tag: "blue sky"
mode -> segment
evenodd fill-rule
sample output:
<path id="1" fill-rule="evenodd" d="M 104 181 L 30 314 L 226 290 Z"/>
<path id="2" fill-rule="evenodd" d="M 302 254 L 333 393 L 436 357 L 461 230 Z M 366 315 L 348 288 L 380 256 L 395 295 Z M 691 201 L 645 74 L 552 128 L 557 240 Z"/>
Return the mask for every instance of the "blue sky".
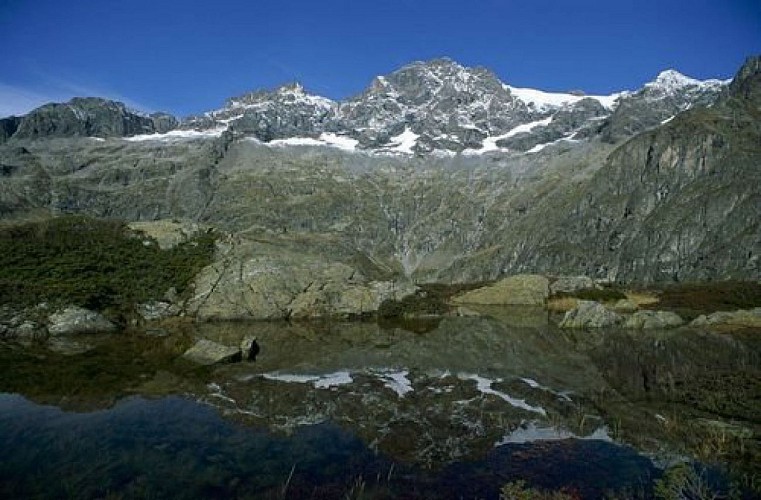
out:
<path id="1" fill-rule="evenodd" d="M 674 68 L 694 78 L 731 77 L 747 55 L 761 53 L 761 0 L 643 0 L 635 1 L 547 0 L 503 1 L 493 0 L 315 0 L 311 1 L 207 0 L 0 0 L 0 31 L 3 35 L 0 62 L 0 115 L 24 112 L 46 101 L 62 101 L 76 95 L 97 95 L 117 99 L 145 111 L 164 110 L 183 116 L 219 107 L 227 97 L 296 80 L 312 92 L 338 99 L 360 93 L 375 75 L 388 73 L 408 62 L 446 55 L 468 66 L 487 66 L 508 84 L 551 90 L 579 89 L 596 94 L 637 88 L 664 69 Z"/>

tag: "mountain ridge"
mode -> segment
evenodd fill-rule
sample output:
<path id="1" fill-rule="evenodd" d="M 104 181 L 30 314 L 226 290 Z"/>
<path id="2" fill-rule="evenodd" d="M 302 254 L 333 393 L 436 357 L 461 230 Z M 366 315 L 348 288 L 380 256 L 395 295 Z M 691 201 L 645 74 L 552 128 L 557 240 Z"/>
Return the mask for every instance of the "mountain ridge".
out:
<path id="1" fill-rule="evenodd" d="M 63 104 L 43 106 L 20 118 L 8 118 L 1 121 L 0 142 L 15 136 L 28 138 L 50 136 L 143 137 L 147 140 L 160 140 L 165 133 L 166 139 L 191 138 L 229 131 L 234 134 L 282 146 L 335 146 L 383 154 L 424 155 L 435 154 L 455 154 L 534 153 L 559 142 L 579 140 L 600 135 L 604 140 L 614 141 L 625 135 L 644 130 L 695 104 L 710 104 L 729 82 L 717 80 L 698 81 L 673 70 L 663 71 L 637 91 L 620 91 L 607 96 L 592 96 L 515 87 L 502 82 L 495 73 L 484 67 L 465 67 L 448 58 L 412 62 L 386 75 L 376 76 L 365 90 L 347 99 L 336 101 L 308 92 L 298 81 L 271 89 L 259 89 L 228 99 L 223 107 L 180 120 L 162 112 L 146 117 L 130 111 L 120 103 L 102 104 L 122 111 L 107 117 L 108 126 L 97 128 L 75 115 L 91 113 L 77 105 L 78 98 Z M 616 113 L 622 102 L 634 119 L 622 120 Z M 543 121 L 560 111 L 557 123 Z M 616 123 L 599 125 L 609 114 Z M 60 116 L 51 116 L 51 106 L 56 106 Z M 181 130 L 203 132 L 182 135 Z M 121 124 L 132 122 L 141 124 L 126 127 Z M 71 109 L 75 116 L 66 116 Z"/>

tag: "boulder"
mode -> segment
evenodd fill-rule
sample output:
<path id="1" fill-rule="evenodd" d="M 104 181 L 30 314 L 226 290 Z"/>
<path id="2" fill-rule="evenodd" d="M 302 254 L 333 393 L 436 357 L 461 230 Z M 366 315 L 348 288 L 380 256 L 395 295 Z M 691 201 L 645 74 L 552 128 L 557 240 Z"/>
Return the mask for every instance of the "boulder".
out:
<path id="1" fill-rule="evenodd" d="M 48 332 L 52 335 L 81 334 L 105 332 L 112 332 L 117 330 L 117 326 L 99 313 L 83 308 L 75 306 L 70 306 L 63 310 L 50 315 L 48 319 L 49 323 Z"/>
<path id="2" fill-rule="evenodd" d="M 242 359 L 241 350 L 237 347 L 232 347 L 224 345 L 205 339 L 201 339 L 183 354 L 183 358 L 202 365 L 209 365 L 221 363 L 237 362 Z"/>
<path id="3" fill-rule="evenodd" d="M 515 275 L 503 279 L 492 285 L 467 292 L 452 299 L 452 303 L 459 304 L 500 305 L 526 305 L 539 306 L 544 305 L 549 294 L 549 281 L 546 277 L 539 275 Z"/>
<path id="4" fill-rule="evenodd" d="M 581 290 L 595 288 L 595 283 L 593 279 L 586 276 L 561 276 L 549 285 L 550 294 L 555 295 L 561 293 L 572 293 Z"/>
<path id="5" fill-rule="evenodd" d="M 585 301 L 583 300 L 578 303 L 577 307 L 567 312 L 559 325 L 562 328 L 598 328 L 614 326 L 619 324 L 623 321 L 623 317 L 616 313 L 609 310 L 599 303 L 594 301 Z"/>
<path id="6" fill-rule="evenodd" d="M 675 313 L 667 311 L 659 311 L 644 310 L 633 313 L 624 323 L 624 328 L 637 329 L 663 329 L 672 328 L 680 326 L 684 323 L 683 319 Z"/>
<path id="7" fill-rule="evenodd" d="M 138 314 L 147 321 L 151 321 L 163 319 L 179 315 L 181 308 L 174 304 L 163 301 L 151 301 L 146 303 L 140 304 L 136 307 Z"/>
<path id="8" fill-rule="evenodd" d="M 242 340 L 240 345 L 240 349 L 243 359 L 250 361 L 255 361 L 257 356 L 260 351 L 260 345 L 259 347 L 257 336 L 250 335 L 246 335 Z"/>
<path id="9" fill-rule="evenodd" d="M 761 328 L 761 307 L 745 310 L 739 310 L 728 312 L 724 311 L 720 312 L 716 312 L 709 315 L 702 315 L 692 321 L 689 325 L 702 327 L 709 326 L 725 326 L 741 328 L 752 327 Z"/>

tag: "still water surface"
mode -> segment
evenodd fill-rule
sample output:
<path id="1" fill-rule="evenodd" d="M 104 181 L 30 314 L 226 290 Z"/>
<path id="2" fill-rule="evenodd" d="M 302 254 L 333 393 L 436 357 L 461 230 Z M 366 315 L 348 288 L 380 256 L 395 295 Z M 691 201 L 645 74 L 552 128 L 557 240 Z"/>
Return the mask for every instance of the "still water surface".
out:
<path id="1" fill-rule="evenodd" d="M 3 366 L 0 405 L 0 497 L 147 498 L 498 498 L 501 485 L 522 479 L 530 487 L 564 491 L 576 498 L 652 498 L 654 483 L 671 464 L 696 460 L 709 466 L 699 474 L 717 489 L 742 482 L 750 499 L 759 434 L 761 346 L 759 340 L 683 329 L 665 332 L 562 332 L 541 311 L 492 309 L 480 317 L 446 318 L 424 333 L 364 323 L 317 325 L 240 323 L 190 325 L 180 328 L 23 346 L 12 340 L 0 344 Z M 256 361 L 200 369 L 180 359 L 182 351 L 200 337 L 235 346 L 245 334 L 257 334 L 262 351 Z"/>

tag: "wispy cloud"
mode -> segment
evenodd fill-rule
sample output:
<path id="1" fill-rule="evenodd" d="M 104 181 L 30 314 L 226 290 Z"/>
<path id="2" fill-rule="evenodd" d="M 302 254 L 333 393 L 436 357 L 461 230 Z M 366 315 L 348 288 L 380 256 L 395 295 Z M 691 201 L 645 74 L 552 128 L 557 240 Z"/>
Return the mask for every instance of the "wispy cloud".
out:
<path id="1" fill-rule="evenodd" d="M 150 112 L 155 110 L 154 107 L 133 99 L 118 92 L 110 88 L 88 82 L 82 82 L 75 79 L 53 75 L 41 70 L 37 70 L 36 73 L 38 78 L 47 89 L 54 89 L 57 93 L 66 95 L 72 97 L 101 97 L 117 101 L 122 102 L 129 107 L 144 112 Z"/>
<path id="2" fill-rule="evenodd" d="M 42 93 L 23 88 L 5 84 L 0 81 L 0 117 L 15 115 L 22 115 L 27 113 L 33 109 L 46 103 L 67 100 L 62 95 L 54 93 Z"/>
<path id="3" fill-rule="evenodd" d="M 15 115 L 22 115 L 44 104 L 52 102 L 65 102 L 74 97 L 92 96 L 101 97 L 122 102 L 131 108 L 145 112 L 152 112 L 153 108 L 144 104 L 119 94 L 119 93 L 58 78 L 46 76 L 42 84 L 30 87 L 8 84 L 0 81 L 0 117 Z"/>

